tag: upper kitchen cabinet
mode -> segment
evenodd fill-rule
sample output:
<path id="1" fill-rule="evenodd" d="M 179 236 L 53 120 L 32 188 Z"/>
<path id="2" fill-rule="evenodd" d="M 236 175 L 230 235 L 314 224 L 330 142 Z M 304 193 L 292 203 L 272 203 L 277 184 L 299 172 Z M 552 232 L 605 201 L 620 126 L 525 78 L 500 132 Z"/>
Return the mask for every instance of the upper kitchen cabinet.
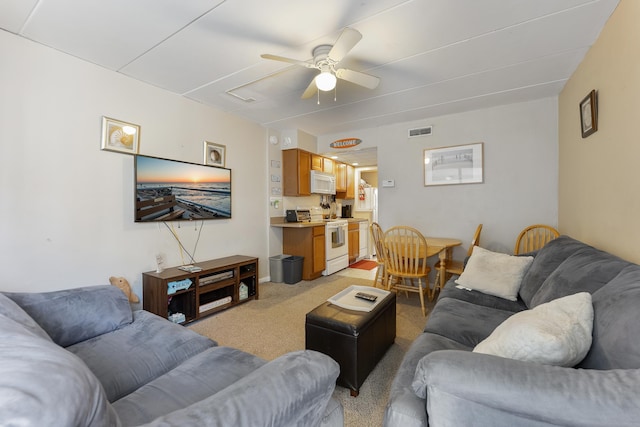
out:
<path id="1" fill-rule="evenodd" d="M 323 157 L 323 172 L 335 174 L 335 164 L 334 160 L 329 158 Z"/>
<path id="2" fill-rule="evenodd" d="M 355 199 L 355 169 L 353 166 L 342 163 L 337 163 L 336 184 L 336 197 L 340 199 Z"/>
<path id="3" fill-rule="evenodd" d="M 339 162 L 335 162 L 336 178 L 336 193 L 342 193 L 346 192 L 347 184 L 347 174 L 346 170 L 347 166 L 346 164 Z"/>
<path id="4" fill-rule="evenodd" d="M 298 149 L 288 149 L 282 151 L 283 161 L 283 196 L 308 196 L 311 194 L 310 189 L 310 174 L 312 158 L 312 153 Z"/>
<path id="5" fill-rule="evenodd" d="M 336 173 L 335 171 L 334 160 L 329 158 L 324 157 L 316 154 L 311 154 L 311 169 L 320 171 L 328 173 Z"/>

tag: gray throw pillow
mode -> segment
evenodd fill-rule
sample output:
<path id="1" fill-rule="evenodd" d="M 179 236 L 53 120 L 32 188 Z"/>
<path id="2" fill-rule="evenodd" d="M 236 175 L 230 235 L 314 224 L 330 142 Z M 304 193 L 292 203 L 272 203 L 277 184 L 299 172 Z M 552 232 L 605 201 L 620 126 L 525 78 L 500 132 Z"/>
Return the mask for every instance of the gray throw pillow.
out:
<path id="1" fill-rule="evenodd" d="M 109 285 L 76 288 L 42 293 L 5 293 L 6 296 L 14 301 L 42 327 L 56 344 L 66 347 L 74 344 L 117 329 L 124 325 L 131 323 L 133 319 L 131 307 L 127 297 L 119 288 Z"/>

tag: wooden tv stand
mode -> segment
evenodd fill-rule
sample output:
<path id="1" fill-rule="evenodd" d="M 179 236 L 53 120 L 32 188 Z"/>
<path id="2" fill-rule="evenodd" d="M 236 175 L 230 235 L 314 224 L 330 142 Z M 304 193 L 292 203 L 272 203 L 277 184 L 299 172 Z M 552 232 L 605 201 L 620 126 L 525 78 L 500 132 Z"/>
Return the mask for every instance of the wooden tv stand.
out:
<path id="1" fill-rule="evenodd" d="M 259 297 L 258 274 L 258 258 L 240 255 L 236 255 L 193 264 L 203 269 L 197 272 L 187 272 L 175 267 L 169 268 L 159 273 L 153 271 L 143 273 L 143 309 L 166 318 L 173 313 L 181 313 L 185 315 L 184 324 L 197 320 L 217 312 Z M 186 283 L 184 279 L 188 279 L 191 283 L 187 289 L 178 290 L 174 293 L 169 294 L 169 286 L 176 283 Z M 241 284 L 247 285 L 247 295 L 241 295 Z"/>

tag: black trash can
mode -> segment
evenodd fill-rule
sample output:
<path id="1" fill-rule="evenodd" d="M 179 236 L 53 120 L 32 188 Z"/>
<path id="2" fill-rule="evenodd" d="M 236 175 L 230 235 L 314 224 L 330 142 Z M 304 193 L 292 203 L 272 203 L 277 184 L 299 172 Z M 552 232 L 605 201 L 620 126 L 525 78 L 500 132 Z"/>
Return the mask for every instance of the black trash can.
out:
<path id="1" fill-rule="evenodd" d="M 303 264 L 304 257 L 300 256 L 290 256 L 282 259 L 283 267 L 283 273 L 284 283 L 289 284 L 294 284 L 302 280 L 302 276 Z"/>

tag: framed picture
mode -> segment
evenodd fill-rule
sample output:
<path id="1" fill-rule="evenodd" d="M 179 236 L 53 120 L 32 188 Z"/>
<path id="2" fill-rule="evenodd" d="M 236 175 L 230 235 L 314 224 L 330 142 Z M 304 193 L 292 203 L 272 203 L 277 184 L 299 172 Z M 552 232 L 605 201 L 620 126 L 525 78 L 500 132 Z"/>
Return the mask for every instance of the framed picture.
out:
<path id="1" fill-rule="evenodd" d="M 104 150 L 114 151 L 129 154 L 138 154 L 139 150 L 140 126 L 106 117 L 102 117 L 102 143 L 101 148 Z"/>
<path id="2" fill-rule="evenodd" d="M 429 149 L 424 149 L 424 186 L 429 186 L 459 184 L 483 183 L 483 143 L 470 144 Z"/>
<path id="3" fill-rule="evenodd" d="M 581 124 L 582 138 L 585 138 L 597 131 L 597 92 L 593 89 L 580 103 L 580 112 Z"/>
<path id="4" fill-rule="evenodd" d="M 209 165 L 221 167 L 225 167 L 225 157 L 226 147 L 223 145 L 205 141 L 204 144 L 204 164 Z"/>

